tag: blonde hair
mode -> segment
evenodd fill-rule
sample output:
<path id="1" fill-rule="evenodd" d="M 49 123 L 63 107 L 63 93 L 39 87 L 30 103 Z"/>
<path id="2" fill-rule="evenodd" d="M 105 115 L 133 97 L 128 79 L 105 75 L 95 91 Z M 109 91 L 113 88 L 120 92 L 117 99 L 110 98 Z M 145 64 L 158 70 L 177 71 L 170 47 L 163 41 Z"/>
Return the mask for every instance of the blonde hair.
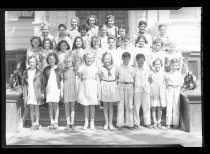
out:
<path id="1" fill-rule="evenodd" d="M 93 52 L 89 51 L 86 51 L 84 55 L 84 60 L 86 64 L 86 58 L 88 55 L 92 55 L 94 61 L 94 57 L 95 59 Z"/>

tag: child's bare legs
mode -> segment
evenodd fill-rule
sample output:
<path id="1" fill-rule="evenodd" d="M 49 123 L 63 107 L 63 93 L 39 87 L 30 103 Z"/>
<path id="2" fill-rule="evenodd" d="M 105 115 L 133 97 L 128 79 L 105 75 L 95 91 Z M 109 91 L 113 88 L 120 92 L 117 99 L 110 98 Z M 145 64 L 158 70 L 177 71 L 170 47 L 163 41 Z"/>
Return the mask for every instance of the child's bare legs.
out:
<path id="1" fill-rule="evenodd" d="M 35 125 L 34 120 L 34 112 L 35 108 L 34 110 L 34 105 L 30 105 L 30 115 L 32 127 Z"/>
<path id="2" fill-rule="evenodd" d="M 67 125 L 70 125 L 70 116 L 69 111 L 70 105 L 68 101 L 66 104 L 65 102 L 65 111 L 67 123 Z"/>
<path id="3" fill-rule="evenodd" d="M 156 107 L 151 107 L 152 113 L 153 123 L 153 127 L 156 128 L 157 128 L 156 114 Z"/>
<path id="4" fill-rule="evenodd" d="M 35 110 L 35 116 L 36 120 L 35 124 L 39 126 L 39 120 L 40 114 L 39 109 L 39 105 L 36 105 L 34 106 Z"/>
<path id="5" fill-rule="evenodd" d="M 54 102 L 53 104 L 53 108 L 55 115 L 54 127 L 57 128 L 58 128 L 58 124 L 59 110 L 59 102 Z"/>
<path id="6" fill-rule="evenodd" d="M 89 106 L 86 106 L 85 104 L 84 108 L 85 122 L 83 129 L 87 129 L 88 125 L 88 121 L 89 113 Z"/>
<path id="7" fill-rule="evenodd" d="M 112 122 L 113 116 L 113 102 L 109 102 L 108 104 L 109 108 L 109 126 L 110 130 L 113 130 L 113 126 Z"/>
<path id="8" fill-rule="evenodd" d="M 53 117 L 53 106 L 52 102 L 49 102 L 48 105 L 49 113 L 51 124 L 55 123 L 54 122 Z"/>
<path id="9" fill-rule="evenodd" d="M 90 108 L 90 117 L 91 115 L 90 127 L 91 129 L 95 129 L 94 121 L 95 111 L 95 105 L 91 105 Z"/>
<path id="10" fill-rule="evenodd" d="M 161 121 L 162 114 L 162 110 L 161 107 L 156 107 L 157 109 L 157 123 L 160 123 Z"/>
<path id="11" fill-rule="evenodd" d="M 71 103 L 71 120 L 70 124 L 72 125 L 72 130 L 73 128 L 74 123 L 75 111 L 75 102 L 71 102 L 70 105 Z"/>
<path id="12" fill-rule="evenodd" d="M 104 112 L 105 122 L 104 129 L 107 130 L 108 128 L 108 102 L 107 102 L 102 105 L 104 105 L 103 108 Z"/>

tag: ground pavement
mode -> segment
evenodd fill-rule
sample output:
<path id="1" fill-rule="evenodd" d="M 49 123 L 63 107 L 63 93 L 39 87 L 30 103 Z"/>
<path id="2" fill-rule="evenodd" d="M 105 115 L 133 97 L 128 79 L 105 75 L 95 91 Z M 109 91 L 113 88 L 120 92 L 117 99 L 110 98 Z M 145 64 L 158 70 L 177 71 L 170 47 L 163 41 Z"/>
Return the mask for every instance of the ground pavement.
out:
<path id="1" fill-rule="evenodd" d="M 42 127 L 37 131 L 31 131 L 30 128 L 24 128 L 19 132 L 15 135 L 11 136 L 8 133 L 6 136 L 6 144 L 10 146 L 11 145 L 27 145 L 67 145 L 88 146 L 93 145 L 96 147 L 104 146 L 106 147 L 113 146 L 117 146 L 121 147 L 130 146 L 138 147 L 145 146 L 167 146 L 180 145 L 184 147 L 203 147 L 202 138 L 202 133 L 200 132 L 189 133 L 184 131 L 180 129 L 169 129 L 171 130 L 165 129 L 149 129 L 142 126 L 138 129 L 132 130 L 125 129 L 121 130 L 116 129 L 116 127 L 114 131 L 107 131 L 103 130 L 103 125 L 97 125 L 95 130 L 89 130 L 91 129 L 83 130 L 82 124 L 78 126 L 76 126 L 76 130 L 71 130 L 65 131 L 63 125 L 56 130 L 50 130 L 46 127 Z"/>

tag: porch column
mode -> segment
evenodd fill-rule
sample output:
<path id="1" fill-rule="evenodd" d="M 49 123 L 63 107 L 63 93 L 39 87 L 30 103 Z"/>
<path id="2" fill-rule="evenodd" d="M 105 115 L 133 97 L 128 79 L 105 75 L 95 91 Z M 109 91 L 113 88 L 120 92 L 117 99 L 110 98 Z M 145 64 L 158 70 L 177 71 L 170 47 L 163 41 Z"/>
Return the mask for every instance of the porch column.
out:
<path id="1" fill-rule="evenodd" d="M 136 33 L 138 32 L 138 24 L 140 20 L 146 20 L 146 11 L 144 10 L 131 10 L 129 11 L 128 12 L 128 22 L 129 30 L 129 34 L 131 37 Z"/>
<path id="2" fill-rule="evenodd" d="M 57 25 L 56 21 L 57 17 L 57 11 L 49 11 L 49 19 L 50 29 L 50 33 L 54 36 L 56 36 L 57 32 Z"/>
<path id="3" fill-rule="evenodd" d="M 34 35 L 40 35 L 41 34 L 40 29 L 40 24 L 44 22 L 46 22 L 46 12 L 44 11 L 34 11 L 35 15 L 34 18 L 34 22 L 31 23 L 34 25 Z"/>
<path id="4" fill-rule="evenodd" d="M 158 18 L 159 16 L 158 20 L 158 23 L 161 24 L 169 24 L 170 22 L 170 10 L 161 10 L 157 11 L 159 12 Z"/>
<path id="5" fill-rule="evenodd" d="M 158 10 L 148 10 L 147 13 L 147 27 L 148 29 L 154 26 L 158 21 Z"/>

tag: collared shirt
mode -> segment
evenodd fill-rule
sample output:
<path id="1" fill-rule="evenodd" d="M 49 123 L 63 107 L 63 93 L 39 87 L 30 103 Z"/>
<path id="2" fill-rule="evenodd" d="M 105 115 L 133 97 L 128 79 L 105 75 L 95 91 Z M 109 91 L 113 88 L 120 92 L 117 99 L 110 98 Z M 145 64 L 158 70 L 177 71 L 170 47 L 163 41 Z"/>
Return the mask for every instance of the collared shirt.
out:
<path id="1" fill-rule="evenodd" d="M 116 77 L 117 73 L 116 75 L 117 67 L 113 65 L 113 67 L 112 65 L 109 71 L 108 70 L 108 69 L 104 67 L 105 66 L 99 67 L 100 74 L 99 72 L 100 75 L 100 77 L 102 80 L 111 81 L 116 80 Z M 110 75 L 109 73 L 110 71 Z"/>
<path id="2" fill-rule="evenodd" d="M 180 86 L 182 86 L 184 82 L 183 76 L 182 76 L 181 72 L 178 71 L 172 72 L 173 71 L 166 73 L 166 78 L 167 82 L 166 80 L 167 85 Z"/>
<path id="3" fill-rule="evenodd" d="M 135 92 L 149 92 L 150 88 L 150 85 L 148 80 L 150 73 L 150 71 L 148 67 L 143 66 L 142 68 L 136 67 L 135 73 L 136 71 L 135 84 Z"/>
<path id="4" fill-rule="evenodd" d="M 135 69 L 130 65 L 126 65 L 128 66 L 121 64 L 117 71 L 118 73 L 117 72 L 118 76 L 118 81 L 121 82 L 134 82 L 135 73 Z"/>

